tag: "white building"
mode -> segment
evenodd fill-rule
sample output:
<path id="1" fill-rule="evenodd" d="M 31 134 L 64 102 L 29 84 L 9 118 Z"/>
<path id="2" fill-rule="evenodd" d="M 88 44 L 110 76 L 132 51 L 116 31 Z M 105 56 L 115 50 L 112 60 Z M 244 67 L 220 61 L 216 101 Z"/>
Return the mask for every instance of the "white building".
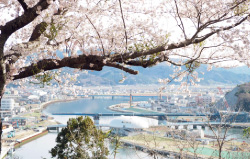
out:
<path id="1" fill-rule="evenodd" d="M 115 128 L 125 128 L 138 129 L 149 128 L 151 126 L 157 126 L 158 124 L 158 120 L 149 118 L 133 116 L 119 116 L 121 117 L 116 117 L 111 120 L 109 124 L 110 127 Z"/>
<path id="2" fill-rule="evenodd" d="M 112 131 L 111 133 L 118 134 L 123 136 L 132 135 L 141 134 L 144 128 L 148 128 L 151 126 L 157 126 L 158 124 L 158 120 L 154 119 L 147 118 L 143 117 L 131 116 L 119 116 L 121 117 L 116 117 L 111 120 L 109 124 L 109 128 L 110 127 Z"/>
<path id="3" fill-rule="evenodd" d="M 15 100 L 14 99 L 4 98 L 1 100 L 1 108 L 0 115 L 1 113 L 1 118 L 10 117 L 15 114 L 14 109 L 14 108 L 19 106 L 19 103 L 15 103 Z"/>
<path id="4" fill-rule="evenodd" d="M 14 99 L 6 99 L 4 97 L 1 101 L 1 109 L 4 110 L 13 110 L 15 106 L 15 103 Z"/>
<path id="5" fill-rule="evenodd" d="M 207 105 L 213 102 L 214 102 L 214 98 L 213 97 L 209 95 L 204 95 L 206 96 L 202 96 L 203 104 L 206 104 Z"/>

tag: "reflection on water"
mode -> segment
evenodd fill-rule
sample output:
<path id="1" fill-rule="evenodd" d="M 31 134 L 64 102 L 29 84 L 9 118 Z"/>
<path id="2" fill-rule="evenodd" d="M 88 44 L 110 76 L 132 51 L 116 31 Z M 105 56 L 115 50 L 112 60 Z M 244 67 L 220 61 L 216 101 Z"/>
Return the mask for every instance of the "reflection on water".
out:
<path id="1" fill-rule="evenodd" d="M 56 145 L 55 139 L 57 135 L 57 133 L 50 133 L 46 135 L 28 143 L 24 145 L 19 148 L 17 148 L 14 154 L 13 158 L 22 159 L 45 159 L 43 158 L 49 159 L 52 157 L 51 156 L 48 151 Z M 153 158 L 146 153 L 130 148 L 125 147 L 118 150 L 118 152 L 116 156 L 119 159 L 138 159 L 140 158 L 149 159 Z M 110 153 L 109 158 L 114 158 L 113 147 L 114 146 L 108 145 L 110 150 Z"/>
<path id="2" fill-rule="evenodd" d="M 43 112 L 50 115 L 53 113 L 71 113 L 69 112 L 76 113 L 109 113 L 113 112 L 106 107 L 115 104 L 124 103 L 128 103 L 130 97 L 122 97 L 124 98 L 113 99 L 115 100 L 109 99 L 82 99 L 77 101 L 73 101 L 64 103 L 56 103 L 51 105 L 46 108 Z M 58 133 L 50 133 L 48 134 L 28 143 L 24 145 L 19 148 L 17 148 L 14 155 L 19 159 L 39 159 L 44 158 L 48 159 L 52 157 L 49 155 L 49 150 L 56 145 L 55 139 Z M 117 158 L 122 159 L 137 159 L 141 158 L 148 159 L 153 158 L 146 153 L 129 148 L 120 148 L 117 154 Z M 66 125 L 68 119 L 76 116 L 53 116 L 56 120 Z M 147 101 L 149 97 L 134 97 L 133 101 Z M 109 145 L 110 149 L 110 154 L 109 158 L 113 158 L 112 147 L 113 146 Z"/>

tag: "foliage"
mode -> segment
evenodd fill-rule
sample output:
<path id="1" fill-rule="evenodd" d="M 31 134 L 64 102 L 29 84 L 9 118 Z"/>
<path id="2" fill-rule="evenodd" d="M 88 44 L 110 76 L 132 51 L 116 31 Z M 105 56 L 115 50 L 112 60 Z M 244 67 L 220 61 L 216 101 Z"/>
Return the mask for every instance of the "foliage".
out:
<path id="1" fill-rule="evenodd" d="M 247 138 L 249 138 L 250 136 L 250 127 L 247 128 L 243 130 L 243 135 Z"/>
<path id="2" fill-rule="evenodd" d="M 115 159 L 119 149 L 121 148 L 121 144 L 120 139 L 121 137 L 119 135 L 115 134 L 111 139 L 111 143 L 114 145 L 114 149 L 112 153 L 114 157 L 114 159 Z"/>
<path id="3" fill-rule="evenodd" d="M 238 85 L 238 90 L 235 94 L 235 96 L 239 97 L 238 98 L 237 105 L 236 103 L 236 107 L 237 111 L 239 109 L 246 111 L 250 111 L 250 84 L 248 83 L 244 83 L 246 84 L 243 84 L 239 86 Z"/>
<path id="4" fill-rule="evenodd" d="M 247 11 L 249 8 L 248 4 L 245 2 L 243 2 L 243 3 L 236 6 L 234 10 L 234 14 L 237 15 L 243 15 L 246 11 L 247 13 Z M 234 3 L 237 4 L 238 3 L 237 0 L 235 0 Z"/>
<path id="5" fill-rule="evenodd" d="M 39 82 L 34 82 L 30 81 L 30 83 L 41 85 L 41 88 L 44 88 L 45 85 L 50 85 L 50 82 L 53 78 L 54 80 L 55 74 L 52 72 L 43 72 L 45 73 L 38 74 L 33 77 Z"/>
<path id="6" fill-rule="evenodd" d="M 62 130 L 58 135 L 56 139 L 57 145 L 53 148 L 52 148 L 50 152 L 52 156 L 52 157 L 56 157 L 62 159 L 92 159 L 90 158 L 97 159 L 103 159 L 107 158 L 108 153 L 108 149 L 105 147 L 104 142 L 108 135 L 108 133 L 105 133 L 100 130 L 96 128 L 92 120 L 88 117 L 84 118 L 81 116 L 82 117 L 75 118 L 71 118 L 67 123 L 67 127 L 62 129 Z"/>
<path id="7" fill-rule="evenodd" d="M 187 63 L 185 66 L 188 72 L 193 73 L 195 70 L 196 69 L 200 67 L 200 63 L 196 61 L 195 61 L 191 63 Z"/>

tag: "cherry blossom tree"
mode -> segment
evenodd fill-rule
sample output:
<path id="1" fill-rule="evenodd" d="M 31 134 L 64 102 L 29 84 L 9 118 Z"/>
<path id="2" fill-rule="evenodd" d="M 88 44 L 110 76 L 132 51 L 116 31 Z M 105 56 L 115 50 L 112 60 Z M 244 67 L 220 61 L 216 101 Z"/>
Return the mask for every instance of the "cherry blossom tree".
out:
<path id="1" fill-rule="evenodd" d="M 5 0 L 0 0 L 0 7 L 0 100 L 2 98 L 6 85 L 14 81 L 20 81 L 35 75 L 46 75 L 46 71 L 67 67 L 75 69 L 101 71 L 104 66 L 113 67 L 124 71 L 131 74 L 139 73 L 130 66 L 138 66 L 147 67 L 152 66 L 160 62 L 166 62 L 175 66 L 186 66 L 187 70 L 182 72 L 180 68 L 177 68 L 172 77 L 176 80 L 181 81 L 185 76 L 190 75 L 189 82 L 194 83 L 199 80 L 195 70 L 201 63 L 208 64 L 208 70 L 213 65 L 232 67 L 237 64 L 242 63 L 250 67 L 249 52 L 249 15 L 249 0 L 161 0 L 157 1 L 149 0 L 129 0 L 125 1 L 119 0 Z M 58 51 L 62 53 L 64 57 L 58 56 Z M 162 81 L 170 82 L 169 78 Z M 187 85 L 187 82 L 183 82 L 182 86 Z"/>

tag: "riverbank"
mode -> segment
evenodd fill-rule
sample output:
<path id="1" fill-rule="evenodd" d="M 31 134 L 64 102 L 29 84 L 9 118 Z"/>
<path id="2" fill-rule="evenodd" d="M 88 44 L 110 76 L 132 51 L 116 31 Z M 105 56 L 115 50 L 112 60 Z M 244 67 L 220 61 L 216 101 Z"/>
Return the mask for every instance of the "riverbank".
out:
<path id="1" fill-rule="evenodd" d="M 51 101 L 46 102 L 41 104 L 41 109 L 44 109 L 48 106 L 55 103 L 68 102 L 69 102 L 81 99 L 80 97 L 75 97 L 75 98 L 61 99 L 59 99 Z"/>
<path id="2" fill-rule="evenodd" d="M 145 145 L 141 144 L 138 144 L 122 139 L 120 141 L 124 146 L 134 148 L 136 150 L 142 151 L 147 153 L 153 156 L 157 156 L 157 159 L 160 155 L 161 156 L 168 158 L 181 158 L 185 157 L 185 159 L 204 159 L 204 157 L 194 157 L 194 156 L 190 154 L 180 155 L 180 153 L 178 152 L 165 150 L 163 149 L 149 147 Z"/>
<path id="3" fill-rule="evenodd" d="M 131 106 L 127 103 L 119 103 L 121 104 L 117 104 L 109 106 L 106 108 L 112 111 L 118 112 L 131 113 L 133 112 L 125 110 Z"/>
<path id="4" fill-rule="evenodd" d="M 43 130 L 43 131 L 35 133 L 31 135 L 19 140 L 19 141 L 14 144 L 14 148 L 19 148 L 23 145 L 38 138 L 43 136 L 44 135 L 48 134 L 48 131 L 47 130 Z"/>
<path id="5" fill-rule="evenodd" d="M 2 145 L 1 159 L 5 158 L 9 152 L 10 152 L 10 153 L 14 151 L 14 149 L 21 147 L 23 145 L 47 134 L 49 132 L 45 129 L 41 129 L 39 132 L 35 132 L 30 134 L 31 133 L 27 133 L 28 135 L 22 138 L 14 140 L 3 140 Z"/>
<path id="6" fill-rule="evenodd" d="M 143 108 L 136 106 L 136 105 L 141 102 L 133 102 L 131 108 L 129 103 L 123 103 L 112 105 L 107 107 L 107 109 L 117 112 L 130 113 L 165 113 L 163 112 L 158 112 Z"/>
<path id="7" fill-rule="evenodd" d="M 54 120 L 50 117 L 49 116 L 48 120 L 44 120 L 38 123 L 37 123 L 26 125 L 26 127 L 39 127 L 39 132 L 37 132 L 31 129 L 21 130 L 23 129 L 17 129 L 16 132 L 16 136 L 12 138 L 3 138 L 2 150 L 1 154 L 0 159 L 3 159 L 11 149 L 15 148 L 19 148 L 21 146 L 42 136 L 47 134 L 48 133 L 46 129 L 48 125 L 53 125 L 61 123 L 59 122 Z M 42 113 L 40 112 L 48 106 L 55 103 L 66 102 L 70 102 L 75 100 L 79 100 L 81 98 L 69 98 L 67 99 L 60 99 L 54 100 L 39 104 L 26 105 L 25 107 L 26 107 L 30 108 L 29 112 L 26 112 L 19 115 L 17 116 L 30 117 L 37 117 L 40 121 L 40 118 L 38 118 Z"/>
<path id="8" fill-rule="evenodd" d="M 172 137 L 166 137 L 165 134 L 168 128 L 164 126 L 160 126 L 163 128 L 161 129 L 156 128 L 154 131 L 147 130 L 143 133 L 137 135 L 122 137 L 121 140 L 128 145 L 132 147 L 138 147 L 138 151 L 139 150 L 146 152 L 153 152 L 159 154 L 170 155 L 174 156 L 183 155 L 193 156 L 198 156 L 204 158 L 218 158 L 219 150 L 218 144 L 216 140 L 213 141 L 205 139 L 205 138 L 201 140 L 206 140 L 211 142 L 206 143 L 190 138 L 184 139 L 180 139 Z M 223 158 L 233 159 L 241 156 L 245 156 L 250 157 L 250 147 L 247 143 L 243 142 L 239 142 L 232 140 L 224 142 L 222 153 Z M 173 135 L 177 136 L 178 134 Z"/>

